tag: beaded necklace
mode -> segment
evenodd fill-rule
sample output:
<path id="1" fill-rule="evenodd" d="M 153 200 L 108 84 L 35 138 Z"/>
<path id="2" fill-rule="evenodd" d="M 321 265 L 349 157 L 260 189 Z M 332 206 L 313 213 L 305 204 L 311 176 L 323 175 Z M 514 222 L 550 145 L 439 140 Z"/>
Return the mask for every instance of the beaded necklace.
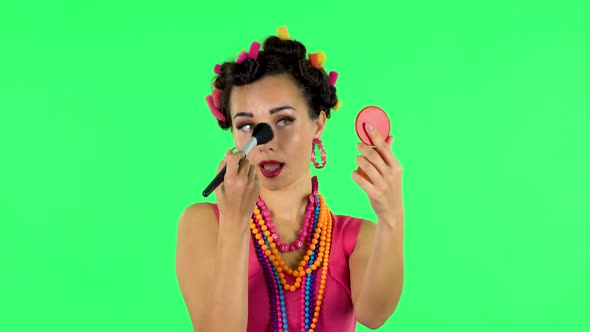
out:
<path id="1" fill-rule="evenodd" d="M 274 332 L 289 332 L 285 298 L 285 291 L 294 292 L 301 287 L 301 332 L 313 332 L 318 321 L 325 290 L 330 249 L 331 245 L 332 221 L 331 215 L 322 195 L 318 192 L 317 177 L 313 176 L 312 181 L 312 193 L 310 197 L 303 226 L 299 233 L 299 238 L 290 245 L 280 243 L 273 224 L 270 218 L 270 213 L 263 202 L 259 197 L 250 224 L 251 231 L 258 259 L 262 267 L 268 289 L 270 316 Z M 292 251 L 305 245 L 307 250 L 304 256 L 296 270 L 291 269 L 281 258 L 279 252 Z M 291 286 L 285 278 L 285 273 L 297 279 Z M 322 270 L 317 294 L 315 294 L 320 263 Z M 281 246 L 287 250 L 281 250 Z"/>

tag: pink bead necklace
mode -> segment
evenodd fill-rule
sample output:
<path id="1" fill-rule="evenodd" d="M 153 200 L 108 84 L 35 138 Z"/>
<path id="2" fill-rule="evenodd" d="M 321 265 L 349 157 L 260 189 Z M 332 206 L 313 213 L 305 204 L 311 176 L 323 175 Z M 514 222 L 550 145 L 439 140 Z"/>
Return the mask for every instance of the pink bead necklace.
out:
<path id="1" fill-rule="evenodd" d="M 302 247 L 306 244 L 306 240 L 312 231 L 314 218 L 315 202 L 315 196 L 318 190 L 318 185 L 317 178 L 315 175 L 312 179 L 312 192 L 309 197 L 303 225 L 298 234 L 298 238 L 290 244 L 280 242 L 280 236 L 276 231 L 274 223 L 271 220 L 271 213 L 267 208 L 263 200 L 259 197 L 257 203 L 261 210 L 262 215 L 266 221 L 267 220 L 266 224 L 279 250 L 284 253 L 294 251 Z"/>

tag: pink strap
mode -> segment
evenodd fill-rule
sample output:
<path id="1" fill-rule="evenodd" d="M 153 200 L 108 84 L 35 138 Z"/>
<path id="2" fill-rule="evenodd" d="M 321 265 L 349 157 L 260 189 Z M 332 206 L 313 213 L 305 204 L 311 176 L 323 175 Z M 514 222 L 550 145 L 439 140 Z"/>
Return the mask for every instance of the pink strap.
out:
<path id="1" fill-rule="evenodd" d="M 217 204 L 209 203 L 213 209 L 217 219 L 217 222 L 219 222 L 219 210 Z"/>

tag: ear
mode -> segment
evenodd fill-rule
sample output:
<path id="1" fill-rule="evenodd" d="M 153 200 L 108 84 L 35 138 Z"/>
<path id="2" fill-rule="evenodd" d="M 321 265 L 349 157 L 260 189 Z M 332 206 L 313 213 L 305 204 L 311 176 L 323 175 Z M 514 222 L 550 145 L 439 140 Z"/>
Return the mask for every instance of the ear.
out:
<path id="1" fill-rule="evenodd" d="M 315 121 L 314 136 L 314 138 L 319 138 L 322 136 L 326 123 L 327 118 L 325 112 L 321 111 L 318 117 Z"/>

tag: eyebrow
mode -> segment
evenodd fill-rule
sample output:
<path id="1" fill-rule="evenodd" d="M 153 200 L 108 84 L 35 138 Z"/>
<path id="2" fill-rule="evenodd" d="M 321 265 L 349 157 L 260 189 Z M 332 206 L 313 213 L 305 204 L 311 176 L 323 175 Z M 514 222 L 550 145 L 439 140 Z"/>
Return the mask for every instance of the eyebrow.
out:
<path id="1" fill-rule="evenodd" d="M 284 106 L 277 107 L 269 110 L 269 112 L 271 115 L 281 111 L 289 109 L 294 110 L 296 110 L 294 108 L 288 105 L 284 105 Z M 234 119 L 240 116 L 243 116 L 252 118 L 253 116 L 253 114 L 252 113 L 244 112 L 238 112 L 234 117 Z"/>

